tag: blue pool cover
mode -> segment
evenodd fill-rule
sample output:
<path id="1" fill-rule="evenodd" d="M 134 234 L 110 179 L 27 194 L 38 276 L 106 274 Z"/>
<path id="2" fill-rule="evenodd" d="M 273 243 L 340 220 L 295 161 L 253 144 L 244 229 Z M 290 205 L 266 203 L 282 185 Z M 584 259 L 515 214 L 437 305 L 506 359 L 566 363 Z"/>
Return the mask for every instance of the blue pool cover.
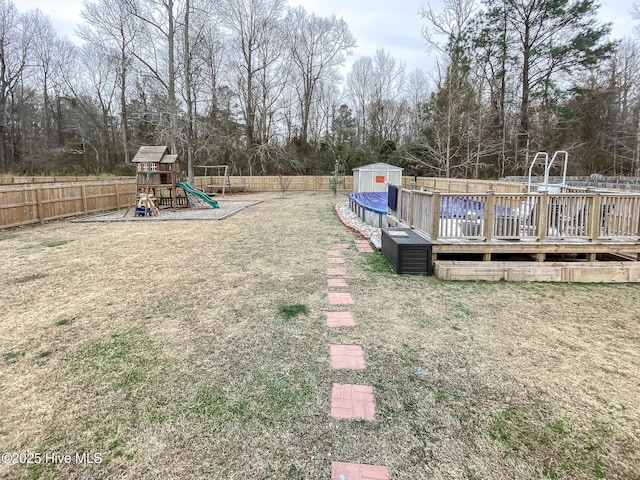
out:
<path id="1" fill-rule="evenodd" d="M 440 218 L 465 218 L 468 212 L 473 212 L 480 216 L 484 213 L 484 202 L 473 200 L 461 197 L 452 197 L 442 196 L 440 202 Z M 501 205 L 495 205 L 494 210 L 495 215 L 500 216 L 511 216 L 511 208 Z"/>
<path id="2" fill-rule="evenodd" d="M 470 210 L 479 214 L 483 211 L 484 207 L 482 202 L 472 200 L 460 197 L 452 197 L 442 196 L 440 202 L 440 218 L 464 218 Z"/>
<path id="3" fill-rule="evenodd" d="M 349 198 L 365 209 L 380 214 L 387 214 L 387 192 L 361 192 L 355 193 L 348 194 Z"/>

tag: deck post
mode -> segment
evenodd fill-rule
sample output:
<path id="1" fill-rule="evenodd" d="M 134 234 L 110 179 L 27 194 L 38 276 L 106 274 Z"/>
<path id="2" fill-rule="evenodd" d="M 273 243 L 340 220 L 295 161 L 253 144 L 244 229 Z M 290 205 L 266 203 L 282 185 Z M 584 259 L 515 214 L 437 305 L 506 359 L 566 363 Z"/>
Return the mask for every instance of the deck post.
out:
<path id="1" fill-rule="evenodd" d="M 542 241 L 546 239 L 548 232 L 548 219 L 549 199 L 548 192 L 542 192 L 538 206 L 538 210 L 536 214 L 536 222 L 538 237 L 539 240 Z"/>
<path id="2" fill-rule="evenodd" d="M 396 210 L 396 217 L 401 223 L 402 221 L 402 201 L 404 194 L 404 187 L 402 187 L 398 189 L 397 201 Z"/>
<path id="3" fill-rule="evenodd" d="M 440 215 L 440 208 L 441 198 L 439 190 L 434 190 L 432 197 L 432 228 L 430 233 L 430 237 L 432 241 L 437 241 L 439 237 Z"/>
<path id="4" fill-rule="evenodd" d="M 594 241 L 598 239 L 600 235 L 600 226 L 602 225 L 603 215 L 601 204 L 602 204 L 601 196 L 599 193 L 595 193 L 591 198 L 591 204 L 589 210 L 589 215 L 588 230 L 589 240 Z"/>
<path id="5" fill-rule="evenodd" d="M 409 222 L 409 226 L 412 230 L 414 227 L 414 193 L 413 189 L 410 193 L 410 201 Z"/>
<path id="6" fill-rule="evenodd" d="M 493 239 L 495 228 L 495 190 L 488 190 L 485 205 L 485 215 L 484 232 L 485 241 L 489 241 Z"/>

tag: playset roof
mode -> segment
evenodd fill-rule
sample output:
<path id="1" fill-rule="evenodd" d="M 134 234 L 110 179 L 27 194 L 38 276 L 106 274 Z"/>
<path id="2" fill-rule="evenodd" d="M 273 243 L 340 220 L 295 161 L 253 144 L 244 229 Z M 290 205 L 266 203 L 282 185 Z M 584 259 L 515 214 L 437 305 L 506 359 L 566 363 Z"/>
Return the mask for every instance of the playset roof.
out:
<path id="1" fill-rule="evenodd" d="M 134 158 L 132 159 L 132 163 L 155 163 L 172 164 L 180 161 L 178 155 L 172 155 L 168 146 L 141 146 Z"/>

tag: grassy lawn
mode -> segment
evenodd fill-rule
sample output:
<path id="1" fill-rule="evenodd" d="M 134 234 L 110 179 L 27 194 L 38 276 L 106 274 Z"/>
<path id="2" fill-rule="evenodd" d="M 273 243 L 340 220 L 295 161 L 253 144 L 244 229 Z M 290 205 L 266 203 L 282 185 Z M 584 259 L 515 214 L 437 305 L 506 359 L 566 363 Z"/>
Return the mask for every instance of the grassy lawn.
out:
<path id="1" fill-rule="evenodd" d="M 445 283 L 432 278 L 393 275 L 380 254 L 358 254 L 353 246 L 353 233 L 342 226 L 332 209 L 337 199 L 330 195 L 288 193 L 284 199 L 275 194 L 244 196 L 265 201 L 221 222 L 59 223 L 1 232 L 0 318 L 0 451 L 50 454 L 100 453 L 101 464 L 0 465 L 1 479 L 105 478 L 328 479 L 332 460 L 387 465 L 393 479 L 640 479 L 640 286 L 503 283 Z M 337 243 L 351 243 L 345 254 L 349 289 L 355 299 L 356 328 L 330 329 L 324 325 L 324 311 L 341 309 L 327 305 L 327 252 Z M 376 422 L 332 420 L 329 415 L 332 382 L 374 385 L 377 411 Z M 331 371 L 327 347 L 334 342 L 362 344 L 368 366 L 365 371 Z"/>

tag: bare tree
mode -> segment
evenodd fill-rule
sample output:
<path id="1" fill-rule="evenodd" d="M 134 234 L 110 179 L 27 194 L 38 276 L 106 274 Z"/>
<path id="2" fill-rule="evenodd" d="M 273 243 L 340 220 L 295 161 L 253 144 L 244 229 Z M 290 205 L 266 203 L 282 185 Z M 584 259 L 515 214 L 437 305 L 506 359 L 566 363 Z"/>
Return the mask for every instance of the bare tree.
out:
<path id="1" fill-rule="evenodd" d="M 36 10 L 29 13 L 30 27 L 34 35 L 31 53 L 31 69 L 33 73 L 33 82 L 34 88 L 40 87 L 42 98 L 41 119 L 42 129 L 42 153 L 46 153 L 51 148 L 60 143 L 60 128 L 57 129 L 58 133 L 56 137 L 53 124 L 58 121 L 59 117 L 56 113 L 56 98 L 64 93 L 65 84 L 64 77 L 66 70 L 72 68 L 76 48 L 67 39 L 61 38 L 53 27 L 49 18 L 40 11 Z"/>
<path id="2" fill-rule="evenodd" d="M 347 77 L 347 90 L 356 107 L 359 140 L 362 145 L 368 145 L 378 150 L 384 142 L 390 140 L 396 143 L 401 137 L 402 116 L 407 112 L 407 106 L 403 98 L 405 82 L 405 68 L 404 63 L 398 61 L 383 49 L 378 49 L 374 57 L 363 57 L 355 62 Z"/>
<path id="3" fill-rule="evenodd" d="M 142 64 L 166 92 L 166 100 L 164 116 L 168 118 L 168 128 L 160 135 L 167 139 L 172 151 L 176 151 L 177 147 L 179 106 L 177 101 L 176 86 L 176 44 L 178 33 L 178 27 L 176 19 L 184 15 L 185 4 L 179 0 L 123 0 L 127 2 L 128 13 L 137 19 L 140 30 L 136 37 L 136 47 L 132 52 L 137 61 Z"/>
<path id="4" fill-rule="evenodd" d="M 351 70 L 347 76 L 347 91 L 355 105 L 359 144 L 365 144 L 368 135 L 367 110 L 369 103 L 369 98 L 374 79 L 373 60 L 371 57 L 362 57 L 352 64 Z"/>
<path id="5" fill-rule="evenodd" d="M 228 61 L 227 54 L 227 40 L 221 30 L 216 17 L 209 17 L 205 25 L 202 34 L 202 40 L 199 48 L 194 51 L 194 55 L 198 57 L 203 66 L 202 71 L 202 75 L 199 80 L 206 90 L 209 100 L 208 115 L 214 122 L 220 108 L 219 89 L 223 86 L 225 67 Z"/>
<path id="6" fill-rule="evenodd" d="M 28 16 L 19 13 L 12 1 L 0 0 L 0 143 L 0 171 L 5 172 L 7 164 L 7 153 L 10 153 L 10 160 L 15 160 L 11 146 L 7 144 L 7 135 L 8 131 L 7 124 L 10 120 L 7 114 L 8 103 L 20 82 L 24 73 L 28 66 L 29 54 L 33 39 L 33 35 Z"/>
<path id="7" fill-rule="evenodd" d="M 260 101 L 259 86 L 259 75 L 264 75 L 266 71 L 278 58 L 281 53 L 268 48 L 270 41 L 281 28 L 281 22 L 284 12 L 285 0 L 223 0 L 222 5 L 222 17 L 225 25 L 231 34 L 232 48 L 236 51 L 232 56 L 232 64 L 235 76 L 234 80 L 241 106 L 245 125 L 246 148 L 250 151 L 254 148 L 258 126 L 256 121 L 258 105 Z"/>
<path id="8" fill-rule="evenodd" d="M 183 59 L 184 87 L 185 99 L 187 111 L 186 120 L 187 124 L 186 129 L 187 161 L 188 183 L 194 185 L 194 161 L 195 139 L 195 96 L 192 89 L 194 76 L 193 71 L 193 59 L 194 43 L 198 42 L 192 39 L 191 24 L 191 0 L 185 0 L 185 5 L 183 19 Z"/>
<path id="9" fill-rule="evenodd" d="M 71 96 L 68 100 L 68 119 L 65 127 L 75 138 L 79 138 L 82 147 L 79 152 L 84 158 L 84 163 L 87 171 L 99 173 L 110 167 L 108 157 L 115 139 L 115 135 L 112 131 L 112 120 L 114 112 L 114 104 L 117 104 L 119 85 L 117 67 L 118 62 L 116 57 L 105 54 L 103 46 L 92 43 L 85 43 L 78 56 L 78 68 L 68 68 L 66 72 L 68 86 Z"/>
<path id="10" fill-rule="evenodd" d="M 406 120 L 407 124 L 406 129 L 406 143 L 410 143 L 418 137 L 421 124 L 421 111 L 428 100 L 430 91 L 429 81 L 423 70 L 419 69 L 414 69 L 407 77 L 405 89 L 405 97 L 408 104 L 408 116 Z"/>
<path id="11" fill-rule="evenodd" d="M 297 79 L 297 88 L 301 114 L 301 140 L 304 145 L 308 143 L 309 120 L 316 92 L 320 83 L 337 80 L 337 68 L 344 64 L 345 57 L 356 44 L 355 39 L 352 35 L 346 22 L 335 17 L 319 17 L 314 14 L 308 14 L 302 6 L 290 11 L 286 24 L 290 52 Z"/>
<path id="12" fill-rule="evenodd" d="M 442 9 L 438 12 L 434 11 L 430 3 L 422 7 L 418 14 L 428 22 L 423 28 L 422 31 L 423 36 L 431 46 L 440 52 L 446 55 L 450 41 L 460 41 L 462 35 L 467 25 L 477 8 L 477 0 L 444 0 Z"/>
<path id="13" fill-rule="evenodd" d="M 124 164 L 130 164 L 127 94 L 128 78 L 132 62 L 136 38 L 140 29 L 135 16 L 131 14 L 133 4 L 128 0 L 99 0 L 98 3 L 85 3 L 81 16 L 86 23 L 77 28 L 79 36 L 88 42 L 98 45 L 107 50 L 104 54 L 115 57 L 117 67 L 119 91 L 121 132 L 124 155 Z"/>
<path id="14" fill-rule="evenodd" d="M 388 52 L 383 49 L 378 49 L 374 57 L 374 73 L 370 98 L 370 109 L 369 114 L 371 126 L 371 140 L 374 146 L 379 147 L 387 140 L 398 141 L 400 136 L 399 130 L 401 118 L 405 111 L 406 106 L 401 98 L 404 91 L 405 81 L 405 66 L 403 62 L 399 62 Z"/>
<path id="15" fill-rule="evenodd" d="M 454 167 L 466 164 L 464 146 L 468 141 L 469 116 L 471 104 L 470 99 L 473 95 L 471 91 L 469 77 L 470 70 L 469 65 L 470 61 L 465 48 L 465 31 L 472 17 L 476 7 L 475 0 L 447 0 L 438 14 L 429 5 L 419 13 L 428 23 L 423 29 L 423 35 L 429 44 L 441 54 L 437 62 L 438 68 L 437 91 L 429 107 L 430 123 L 430 136 L 424 146 L 446 177 L 451 176 Z"/>

